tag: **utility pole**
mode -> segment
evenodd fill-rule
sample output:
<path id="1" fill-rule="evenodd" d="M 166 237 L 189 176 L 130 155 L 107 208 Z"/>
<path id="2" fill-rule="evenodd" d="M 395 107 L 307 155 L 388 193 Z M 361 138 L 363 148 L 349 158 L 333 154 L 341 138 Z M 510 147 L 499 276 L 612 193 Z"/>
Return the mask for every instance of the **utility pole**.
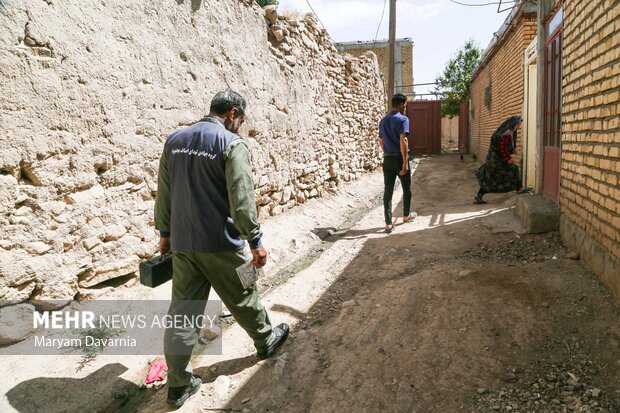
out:
<path id="1" fill-rule="evenodd" d="M 395 51 L 396 29 L 396 0 L 390 0 L 389 32 L 389 49 L 388 72 L 388 81 L 387 88 L 386 92 L 388 100 L 388 106 L 390 106 L 391 99 L 395 92 Z"/>

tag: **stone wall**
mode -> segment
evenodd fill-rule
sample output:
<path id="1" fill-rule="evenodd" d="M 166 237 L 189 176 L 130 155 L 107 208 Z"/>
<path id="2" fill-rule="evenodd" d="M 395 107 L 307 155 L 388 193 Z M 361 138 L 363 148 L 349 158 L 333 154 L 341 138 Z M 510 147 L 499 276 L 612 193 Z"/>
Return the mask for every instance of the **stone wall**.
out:
<path id="1" fill-rule="evenodd" d="M 285 18 L 270 10 L 266 13 L 251 0 L 226 0 L 186 3 L 175 0 L 152 3 L 133 0 L 79 0 L 13 1 L 0 3 L 0 128 L 0 300 L 73 299 L 80 289 L 92 287 L 104 281 L 135 272 L 139 261 L 153 255 L 158 237 L 153 227 L 153 207 L 156 190 L 158 160 L 166 137 L 173 130 L 195 122 L 207 113 L 212 94 L 229 87 L 245 95 L 249 103 L 248 119 L 240 132 L 250 144 L 260 216 L 275 215 L 375 168 L 380 163 L 376 128 L 384 109 L 384 92 L 376 59 L 372 54 L 357 58 L 340 56 L 312 15 Z"/>
<path id="2" fill-rule="evenodd" d="M 403 93 L 407 95 L 413 95 L 414 91 L 413 62 L 413 51 L 414 43 L 409 39 L 396 39 L 396 51 L 397 55 L 395 69 L 395 89 L 396 93 Z M 370 51 L 374 53 L 377 57 L 383 78 L 385 87 L 387 87 L 388 75 L 389 45 L 385 40 L 374 42 L 372 41 L 340 43 L 335 46 L 343 53 L 358 57 L 362 56 Z"/>
<path id="3" fill-rule="evenodd" d="M 620 63 L 620 27 L 617 23 L 620 18 L 620 8 L 612 2 L 602 0 L 592 1 L 566 0 L 564 4 L 564 29 L 562 103 L 562 146 L 560 196 L 560 208 L 562 216 L 562 238 L 566 243 L 580 252 L 583 258 L 620 299 Z"/>
<path id="4" fill-rule="evenodd" d="M 501 123 L 507 118 L 514 115 L 523 115 L 524 85 L 524 51 L 536 34 L 536 20 L 535 15 L 526 15 L 520 14 L 498 42 L 485 62 L 475 72 L 471 86 L 471 151 L 477 155 L 479 159 L 484 160 L 487 154 L 492 134 Z M 517 162 L 521 157 L 523 140 L 519 136 L 517 144 L 518 149 Z"/>

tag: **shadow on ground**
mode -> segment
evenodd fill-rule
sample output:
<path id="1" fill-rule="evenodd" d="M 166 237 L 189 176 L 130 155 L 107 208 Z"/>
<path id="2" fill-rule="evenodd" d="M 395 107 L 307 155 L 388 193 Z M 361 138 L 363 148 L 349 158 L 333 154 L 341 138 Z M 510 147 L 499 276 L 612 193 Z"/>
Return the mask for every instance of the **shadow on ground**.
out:
<path id="1" fill-rule="evenodd" d="M 503 208 L 510 195 L 490 196 L 491 205 L 478 206 L 471 203 L 473 165 L 455 169 L 455 158 L 433 158 L 421 164 L 414 178 L 414 208 L 421 217 L 431 217 L 431 227 L 414 232 L 398 222 L 394 233 L 386 237 L 368 238 L 359 254 L 306 314 L 282 305 L 277 308 L 301 318 L 290 341 L 239 390 L 225 408 L 255 412 L 440 412 L 509 410 L 518 411 L 554 411 L 587 405 L 590 411 L 620 411 L 620 396 L 617 385 L 620 374 L 620 340 L 619 313 L 608 291 L 577 261 L 566 258 L 568 251 L 562 247 L 556 234 L 517 237 L 514 233 L 493 233 L 484 222 Z M 565 384 L 572 377 L 568 373 L 578 375 L 578 384 Z M 592 389 L 601 390 L 596 401 L 592 397 Z M 347 232 L 335 236 L 347 238 Z"/>
<path id="2" fill-rule="evenodd" d="M 102 367 L 86 377 L 80 379 L 70 378 L 42 377 L 22 382 L 10 390 L 6 395 L 11 405 L 21 413 L 41 413 L 82 412 L 93 411 L 94 406 L 110 404 L 110 398 L 124 399 L 138 390 L 138 386 L 119 377 L 128 369 L 120 363 L 113 363 Z"/>

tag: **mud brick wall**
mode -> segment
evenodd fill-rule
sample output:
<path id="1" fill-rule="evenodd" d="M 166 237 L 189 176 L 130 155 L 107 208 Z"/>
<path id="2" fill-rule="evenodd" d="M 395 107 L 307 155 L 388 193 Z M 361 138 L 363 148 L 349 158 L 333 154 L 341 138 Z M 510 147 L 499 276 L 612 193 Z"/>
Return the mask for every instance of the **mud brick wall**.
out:
<path id="1" fill-rule="evenodd" d="M 156 190 L 158 160 L 166 137 L 176 129 L 195 122 L 207 114 L 213 93 L 231 87 L 248 99 L 248 119 L 240 132 L 250 145 L 260 216 L 274 215 L 327 192 L 381 164 L 376 129 L 385 107 L 384 90 L 375 56 L 370 53 L 359 58 L 341 56 L 313 16 L 281 16 L 272 9 L 263 10 L 252 0 L 227 0 L 196 2 L 117 0 L 11 1 L 0 3 L 0 249 L 0 299 L 36 302 L 45 299 L 71 300 L 80 291 L 110 279 L 136 272 L 139 262 L 156 252 L 157 235 L 153 228 L 153 207 Z"/>
<path id="2" fill-rule="evenodd" d="M 563 239 L 578 249 L 586 260 L 620 298 L 620 67 L 620 6 L 615 2 L 602 0 L 588 1 L 566 0 L 564 4 L 564 23 L 562 123 L 562 146 L 560 196 L 560 207 L 562 218 Z"/>
<path id="3" fill-rule="evenodd" d="M 518 115 L 523 116 L 524 84 L 524 73 L 523 58 L 525 49 L 536 35 L 536 15 L 525 15 L 521 14 L 510 27 L 474 74 L 471 86 L 471 151 L 477 155 L 480 160 L 484 160 L 488 151 L 491 136 L 498 126 L 509 116 Z M 521 157 L 523 140 L 519 134 L 517 145 L 518 149 L 517 162 Z"/>

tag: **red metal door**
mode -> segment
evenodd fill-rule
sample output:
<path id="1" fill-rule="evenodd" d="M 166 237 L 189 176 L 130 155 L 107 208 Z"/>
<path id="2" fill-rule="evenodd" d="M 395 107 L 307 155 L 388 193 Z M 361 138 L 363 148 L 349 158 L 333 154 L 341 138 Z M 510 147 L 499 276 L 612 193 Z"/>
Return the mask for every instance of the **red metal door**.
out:
<path id="1" fill-rule="evenodd" d="M 561 137 L 561 63 L 562 31 L 561 26 L 547 39 L 545 50 L 545 104 L 543 151 L 543 194 L 557 203 L 559 199 L 560 177 Z"/>
<path id="2" fill-rule="evenodd" d="M 458 139 L 459 153 L 463 154 L 468 153 L 469 132 L 468 103 L 466 102 L 461 102 L 459 109 L 459 132 Z"/>
<path id="3" fill-rule="evenodd" d="M 410 101 L 407 103 L 406 114 L 410 121 L 410 126 L 409 147 L 414 155 L 429 154 L 439 154 L 441 150 L 441 110 L 440 101 L 423 101 Z"/>

